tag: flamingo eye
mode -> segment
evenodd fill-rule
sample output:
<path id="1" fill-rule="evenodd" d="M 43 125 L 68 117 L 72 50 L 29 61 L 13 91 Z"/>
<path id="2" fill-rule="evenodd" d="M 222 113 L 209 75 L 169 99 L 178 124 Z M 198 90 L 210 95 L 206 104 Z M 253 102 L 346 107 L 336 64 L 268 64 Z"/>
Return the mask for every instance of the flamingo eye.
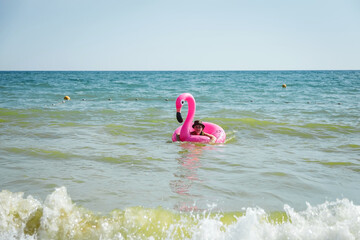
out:
<path id="1" fill-rule="evenodd" d="M 181 100 L 181 104 L 184 105 L 185 101 L 186 100 Z"/>

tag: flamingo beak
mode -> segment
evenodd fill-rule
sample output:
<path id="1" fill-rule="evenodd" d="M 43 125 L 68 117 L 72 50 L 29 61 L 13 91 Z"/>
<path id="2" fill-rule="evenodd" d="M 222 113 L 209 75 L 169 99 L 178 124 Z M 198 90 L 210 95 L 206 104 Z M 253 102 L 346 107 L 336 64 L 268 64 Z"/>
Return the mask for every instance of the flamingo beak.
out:
<path id="1" fill-rule="evenodd" d="M 178 122 L 181 123 L 183 122 L 183 117 L 182 119 L 181 112 L 179 111 L 177 111 L 176 116 Z"/>

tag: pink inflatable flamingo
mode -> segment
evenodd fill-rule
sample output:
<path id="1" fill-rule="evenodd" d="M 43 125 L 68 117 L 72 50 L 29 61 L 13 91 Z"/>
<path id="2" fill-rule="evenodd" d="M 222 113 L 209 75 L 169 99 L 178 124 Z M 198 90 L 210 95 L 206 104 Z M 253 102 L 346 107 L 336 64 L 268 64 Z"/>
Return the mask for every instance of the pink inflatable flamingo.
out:
<path id="1" fill-rule="evenodd" d="M 207 143 L 211 140 L 208 136 L 192 135 L 189 133 L 195 130 L 192 127 L 194 117 L 196 108 L 195 100 L 193 96 L 189 93 L 183 93 L 177 98 L 176 103 L 177 115 L 177 119 L 181 124 L 183 120 L 181 114 L 181 109 L 185 102 L 188 102 L 188 113 L 185 121 L 183 125 L 177 128 L 174 132 L 172 137 L 172 141 L 177 141 L 177 135 L 181 136 L 180 137 L 180 141 L 199 142 Z M 213 135 L 217 138 L 216 143 L 222 143 L 225 141 L 226 137 L 225 131 L 219 126 L 213 123 L 207 122 L 202 122 L 206 127 L 202 130 L 205 132 Z"/>

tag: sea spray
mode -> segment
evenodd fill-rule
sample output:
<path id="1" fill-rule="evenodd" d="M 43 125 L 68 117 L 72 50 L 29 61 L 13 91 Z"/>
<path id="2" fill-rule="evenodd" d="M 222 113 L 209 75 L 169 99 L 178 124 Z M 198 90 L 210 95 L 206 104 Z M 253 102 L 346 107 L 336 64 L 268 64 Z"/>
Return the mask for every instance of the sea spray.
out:
<path id="1" fill-rule="evenodd" d="M 343 199 L 341 200 L 337 200 L 333 202 L 326 202 L 317 206 L 311 206 L 308 202 L 306 211 L 297 213 L 292 208 L 287 205 L 284 208 L 292 222 L 284 224 L 284 234 L 291 239 L 359 239 L 360 235 L 360 206 L 357 206 L 347 199 Z"/>
<path id="2" fill-rule="evenodd" d="M 31 239 L 32 237 L 40 226 L 39 222 L 42 215 L 42 206 L 40 202 L 31 196 L 26 197 L 28 198 L 23 198 L 24 193 L 14 193 L 4 190 L 0 194 L 0 239 Z"/>
<path id="3" fill-rule="evenodd" d="M 206 211 L 180 212 L 158 208 L 129 207 L 124 210 L 114 210 L 107 215 L 98 215 L 73 203 L 65 187 L 58 188 L 47 197 L 43 204 L 31 196 L 24 198 L 24 193 L 14 193 L 4 190 L 0 194 L 0 240 L 11 239 L 200 239 L 291 239 L 360 239 L 360 207 L 345 199 L 324 203 L 317 206 L 308 205 L 306 210 L 297 212 L 286 204 L 282 213 L 272 212 L 268 213 L 262 208 L 247 208 L 240 212 L 225 213 L 221 212 L 212 212 L 211 208 Z"/>

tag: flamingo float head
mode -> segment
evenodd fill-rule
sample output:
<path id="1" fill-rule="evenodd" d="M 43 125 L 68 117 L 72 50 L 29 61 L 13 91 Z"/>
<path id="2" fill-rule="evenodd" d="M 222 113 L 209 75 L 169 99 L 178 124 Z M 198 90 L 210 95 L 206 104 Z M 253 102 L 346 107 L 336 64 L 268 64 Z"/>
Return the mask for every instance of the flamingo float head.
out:
<path id="1" fill-rule="evenodd" d="M 182 123 L 183 121 L 182 115 L 181 114 L 181 110 L 186 101 L 188 101 L 190 99 L 194 99 L 192 95 L 189 93 L 183 93 L 177 98 L 176 103 L 176 111 L 177 109 L 176 117 L 179 123 Z"/>

